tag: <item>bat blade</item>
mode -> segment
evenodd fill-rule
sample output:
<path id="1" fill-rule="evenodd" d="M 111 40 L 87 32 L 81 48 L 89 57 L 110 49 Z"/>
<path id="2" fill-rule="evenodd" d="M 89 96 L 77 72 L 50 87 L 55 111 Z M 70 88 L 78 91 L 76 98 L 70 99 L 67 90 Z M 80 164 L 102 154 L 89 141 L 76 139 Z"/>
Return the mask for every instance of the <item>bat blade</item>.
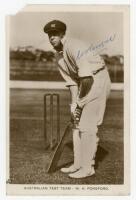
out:
<path id="1" fill-rule="evenodd" d="M 69 122 L 65 130 L 63 135 L 62 135 L 61 139 L 54 152 L 50 162 L 49 166 L 47 170 L 47 173 L 51 173 L 54 172 L 57 167 L 57 164 L 60 158 L 64 148 L 65 144 L 65 139 L 66 137 L 69 133 L 71 129 L 72 125 L 72 124 L 73 123 Z"/>

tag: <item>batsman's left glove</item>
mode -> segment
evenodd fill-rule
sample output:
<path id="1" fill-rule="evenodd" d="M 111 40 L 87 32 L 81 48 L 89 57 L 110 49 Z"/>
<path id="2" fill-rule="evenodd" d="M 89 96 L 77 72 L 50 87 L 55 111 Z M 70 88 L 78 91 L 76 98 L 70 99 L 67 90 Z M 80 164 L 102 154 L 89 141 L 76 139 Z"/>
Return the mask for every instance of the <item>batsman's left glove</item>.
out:
<path id="1" fill-rule="evenodd" d="M 79 123 L 81 116 L 82 112 L 82 108 L 77 105 L 77 106 L 74 112 L 74 119 L 76 123 Z"/>

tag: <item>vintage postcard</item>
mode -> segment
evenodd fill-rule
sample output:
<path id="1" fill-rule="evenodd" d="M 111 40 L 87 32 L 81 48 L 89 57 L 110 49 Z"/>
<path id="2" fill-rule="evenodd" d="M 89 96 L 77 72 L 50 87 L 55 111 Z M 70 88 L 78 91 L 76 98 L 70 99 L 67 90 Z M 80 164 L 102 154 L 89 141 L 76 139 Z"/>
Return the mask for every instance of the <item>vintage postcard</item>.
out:
<path id="1" fill-rule="evenodd" d="M 124 5 L 47 5 L 28 5 L 23 9 L 14 15 L 7 16 L 7 80 L 8 84 L 7 89 L 7 162 L 7 178 L 6 183 L 7 195 L 94 195 L 99 196 L 108 195 L 125 196 L 130 194 L 130 153 L 129 112 L 129 73 L 130 65 L 129 56 L 130 52 L 129 47 L 129 6 Z"/>

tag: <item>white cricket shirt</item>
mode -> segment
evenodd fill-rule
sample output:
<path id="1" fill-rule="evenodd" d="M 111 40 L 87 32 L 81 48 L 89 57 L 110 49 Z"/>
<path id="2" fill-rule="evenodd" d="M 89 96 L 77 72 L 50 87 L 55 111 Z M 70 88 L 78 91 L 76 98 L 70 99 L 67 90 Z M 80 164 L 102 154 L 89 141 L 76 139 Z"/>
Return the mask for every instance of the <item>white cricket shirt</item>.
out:
<path id="1" fill-rule="evenodd" d="M 57 52 L 56 56 L 58 61 L 59 66 L 59 70 L 61 74 L 66 82 L 66 86 L 78 85 L 78 81 L 80 77 L 91 76 L 93 76 L 93 72 L 94 72 L 105 65 L 104 60 L 99 56 L 97 51 L 88 44 L 88 45 L 79 40 L 72 38 L 67 38 L 66 40 L 65 36 L 62 41 L 63 45 L 63 52 Z"/>

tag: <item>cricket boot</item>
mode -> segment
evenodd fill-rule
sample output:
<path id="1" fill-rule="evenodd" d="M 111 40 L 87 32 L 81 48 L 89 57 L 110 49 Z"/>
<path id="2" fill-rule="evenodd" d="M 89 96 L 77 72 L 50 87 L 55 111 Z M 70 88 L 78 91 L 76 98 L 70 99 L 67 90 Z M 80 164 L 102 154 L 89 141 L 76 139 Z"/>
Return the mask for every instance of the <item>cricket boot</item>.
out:
<path id="1" fill-rule="evenodd" d="M 93 166 L 90 171 L 90 168 L 89 171 L 86 171 L 82 168 L 81 168 L 77 171 L 74 173 L 69 174 L 70 179 L 71 178 L 75 178 L 76 179 L 89 177 L 95 174 L 95 171 Z"/>
<path id="2" fill-rule="evenodd" d="M 81 141 L 79 129 L 73 129 L 73 143 L 74 159 L 74 163 L 69 167 L 65 168 L 61 168 L 61 172 L 66 173 L 71 173 L 75 172 L 80 169 L 81 165 L 80 158 L 81 160 Z"/>
<path id="3" fill-rule="evenodd" d="M 88 134 L 84 132 L 83 132 L 81 136 L 81 160 L 82 158 L 81 163 L 81 167 L 79 171 L 72 174 L 69 174 L 69 177 L 74 178 L 83 178 L 91 176 L 95 174 L 94 166 L 95 162 L 94 160 L 97 148 L 98 140 L 98 139 L 94 133 L 94 135 Z"/>

